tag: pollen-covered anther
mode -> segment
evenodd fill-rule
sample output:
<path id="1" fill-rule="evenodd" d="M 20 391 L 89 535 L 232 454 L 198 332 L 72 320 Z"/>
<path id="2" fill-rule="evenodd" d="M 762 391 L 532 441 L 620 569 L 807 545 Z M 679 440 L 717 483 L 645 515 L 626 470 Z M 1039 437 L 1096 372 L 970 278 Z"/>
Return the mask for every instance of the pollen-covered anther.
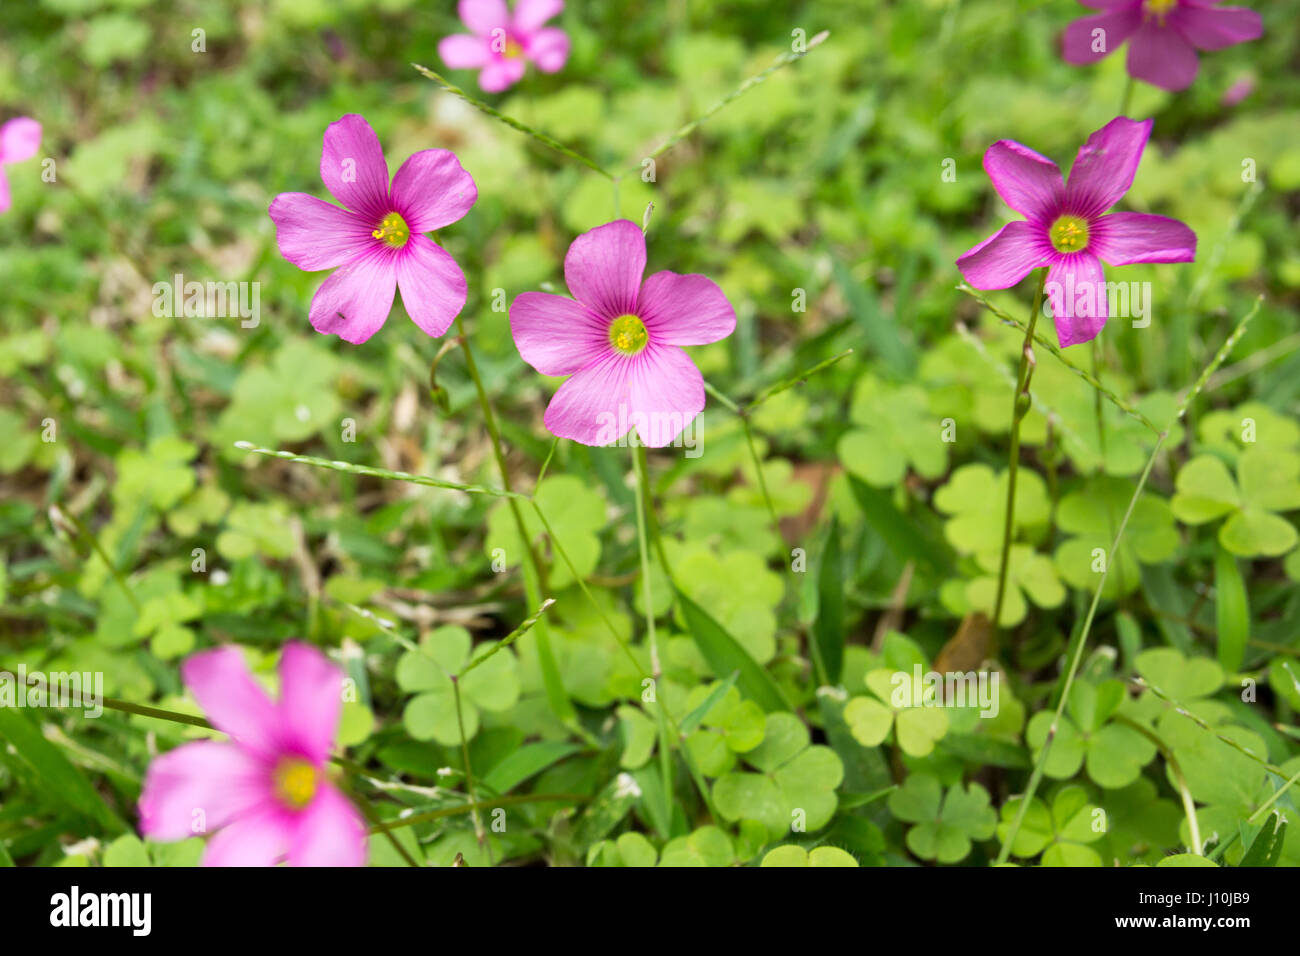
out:
<path id="1" fill-rule="evenodd" d="M 643 322 L 637 315 L 625 314 L 615 319 L 611 324 L 609 330 L 609 341 L 616 350 L 627 355 L 634 355 L 642 351 L 648 343 L 648 333 Z"/>
<path id="2" fill-rule="evenodd" d="M 275 794 L 284 805 L 293 810 L 300 810 L 310 804 L 316 793 L 318 778 L 318 769 L 309 761 L 298 758 L 285 758 L 276 766 L 273 776 Z"/>
<path id="3" fill-rule="evenodd" d="M 1144 7 L 1146 13 L 1150 16 L 1154 16 L 1163 27 L 1165 19 L 1170 12 L 1178 6 L 1179 0 L 1146 0 Z"/>
<path id="4" fill-rule="evenodd" d="M 1050 243 L 1057 252 L 1066 253 L 1078 252 L 1088 247 L 1089 237 L 1089 227 L 1087 221 L 1080 217 L 1067 215 L 1058 218 L 1051 226 L 1049 232 Z"/>
<path id="5" fill-rule="evenodd" d="M 391 212 L 382 219 L 378 228 L 372 231 L 371 236 L 395 248 L 400 248 L 406 244 L 410 236 L 409 228 L 401 215 L 395 212 Z"/>

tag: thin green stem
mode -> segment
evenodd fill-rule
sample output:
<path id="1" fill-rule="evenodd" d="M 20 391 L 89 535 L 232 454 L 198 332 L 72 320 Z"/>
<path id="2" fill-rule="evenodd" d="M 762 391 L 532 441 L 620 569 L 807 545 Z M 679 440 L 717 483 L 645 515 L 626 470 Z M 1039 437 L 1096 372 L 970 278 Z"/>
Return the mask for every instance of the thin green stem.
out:
<path id="1" fill-rule="evenodd" d="M 577 722 L 576 713 L 564 690 L 563 683 L 551 649 L 548 629 L 544 620 L 538 619 L 535 631 L 540 666 L 549 704 L 558 718 L 581 736 L 588 737 Z M 464 328 L 463 318 L 458 316 L 456 320 L 458 333 L 467 371 L 474 384 L 503 486 L 506 492 L 512 492 L 507 466 L 494 413 Z M 525 590 L 529 606 L 538 608 L 542 602 L 542 576 L 539 563 L 533 551 L 530 536 L 517 501 L 511 497 L 508 502 L 524 552 L 524 568 Z"/>
<path id="2" fill-rule="evenodd" d="M 1139 421 L 1157 436 L 1162 430 L 1138 410 L 1126 402 L 1105 386 L 1087 371 L 1077 366 L 1063 354 L 1062 350 L 1040 332 L 1035 332 L 1034 337 L 1035 344 L 1047 350 L 1075 375 L 1081 378 L 1104 396 L 1123 412 Z M 972 297 L 1003 322 L 1015 326 L 1023 332 L 1028 328 L 1025 323 L 1002 310 L 988 300 L 981 292 L 962 282 L 956 289 Z"/>
<path id="3" fill-rule="evenodd" d="M 1130 107 L 1132 97 L 1135 87 L 1135 80 L 1132 75 L 1128 75 L 1126 81 L 1122 97 L 1118 115 L 1127 117 Z"/>
<path id="4" fill-rule="evenodd" d="M 519 500 L 528 500 L 528 495 L 514 492 L 508 488 L 500 489 L 466 484 L 425 476 L 393 471 L 336 460 L 300 455 L 285 451 L 259 447 L 245 441 L 238 441 L 234 446 L 251 454 L 256 454 L 351 474 L 401 481 L 423 486 Z"/>
<path id="5" fill-rule="evenodd" d="M 1195 805 L 1180 765 L 1173 751 L 1154 731 L 1137 721 L 1123 714 L 1118 714 L 1116 719 L 1152 742 L 1164 758 L 1174 776 L 1188 825 L 1193 855 L 1204 856 L 1203 847 Z"/>
<path id="6" fill-rule="evenodd" d="M 655 689 L 655 708 L 659 735 L 661 772 L 665 794 L 672 795 L 672 739 L 669 733 L 666 718 L 666 709 L 659 686 L 662 672 L 657 643 L 651 569 L 648 542 L 646 513 L 650 509 L 647 458 L 645 447 L 638 441 L 633 441 L 632 455 L 636 484 L 636 516 L 638 547 L 640 557 L 645 625 L 647 630 L 651 667 L 651 675 Z"/>
<path id="7" fill-rule="evenodd" d="M 551 802 L 569 804 L 580 804 L 588 802 L 591 798 L 583 794 L 569 793 L 547 793 L 545 794 L 531 794 L 499 797 L 491 801 L 464 804 L 452 807 L 415 814 L 396 820 L 379 823 L 370 829 L 371 834 L 388 831 L 485 809 L 534 803 Z"/>
<path id="8" fill-rule="evenodd" d="M 1032 771 L 1025 794 L 1003 844 L 997 860 L 999 864 L 1006 862 L 1030 803 L 1041 781 L 1048 756 L 1069 697 L 1069 693 L 1077 674 L 1110 569 L 1117 562 L 1113 560 L 1135 507 L 1144 489 L 1168 434 L 1162 431 L 1148 459 L 1114 537 L 1109 553 L 1113 557 L 1105 563 L 1081 630 L 1073 645 L 1068 669 L 1062 674 L 1054 691 L 1057 703 L 1053 719 Z M 1182 418 L 1191 402 L 1226 358 L 1234 344 L 1240 339 L 1249 323 L 1260 307 L 1261 296 L 1217 353 L 1179 406 L 1170 426 Z M 1184 710 L 1185 715 L 1197 719 L 1189 712 Z"/>
<path id="9" fill-rule="evenodd" d="M 471 817 L 475 832 L 476 839 L 481 849 L 486 850 L 491 863 L 491 849 L 487 847 L 485 834 L 477 808 L 477 799 L 463 715 L 463 708 L 459 675 L 449 675 L 452 683 L 466 784 L 466 789 L 471 808 Z"/>
<path id="10" fill-rule="evenodd" d="M 532 128 L 522 122 L 499 111 L 470 95 L 435 72 L 414 62 L 412 66 L 425 77 L 432 80 L 479 111 L 532 138 L 543 145 L 594 170 L 609 179 L 614 180 L 615 176 L 599 164 L 568 146 L 548 135 Z"/>
<path id="11" fill-rule="evenodd" d="M 1000 628 L 1007 581 L 1012 539 L 1014 532 L 1014 510 L 1019 461 L 1021 424 L 1031 405 L 1029 388 L 1035 363 L 1033 355 L 1033 335 L 1041 309 L 1047 273 L 1045 268 L 1040 270 L 1039 281 L 1025 335 L 1013 401 L 1008 471 L 1008 484 L 997 588 L 992 622 L 995 629 Z"/>

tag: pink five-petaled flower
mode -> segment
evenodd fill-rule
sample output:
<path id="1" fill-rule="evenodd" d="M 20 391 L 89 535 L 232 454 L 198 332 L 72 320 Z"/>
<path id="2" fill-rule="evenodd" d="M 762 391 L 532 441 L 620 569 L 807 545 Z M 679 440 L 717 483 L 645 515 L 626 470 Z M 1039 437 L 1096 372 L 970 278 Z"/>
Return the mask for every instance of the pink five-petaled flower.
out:
<path id="1" fill-rule="evenodd" d="M 471 34 L 454 34 L 441 40 L 438 48 L 440 57 L 452 69 L 479 69 L 478 85 L 486 92 L 500 92 L 519 81 L 525 72 L 525 61 L 532 60 L 542 72 L 555 73 L 563 67 L 569 52 L 569 39 L 562 29 L 541 26 L 563 10 L 563 0 L 518 0 L 512 17 L 504 0 L 459 0 L 459 17 L 470 30 Z"/>
<path id="2" fill-rule="evenodd" d="M 273 702 L 251 676 L 237 647 L 224 647 L 196 654 L 182 665 L 183 679 L 215 727 L 232 737 L 232 742 L 209 740 L 187 743 L 157 758 L 149 768 L 140 800 L 141 833 L 166 842 L 215 831 L 204 851 L 204 866 L 268 866 L 286 858 L 292 866 L 360 866 L 366 858 L 366 832 L 359 812 L 326 777 L 325 769 L 341 714 L 343 673 L 318 651 L 302 643 L 286 644 L 279 667 L 281 688 L 279 703 Z"/>
<path id="3" fill-rule="evenodd" d="M 1138 122 L 1119 116 L 1091 136 L 1078 153 L 1066 185 L 1056 164 L 1019 143 L 1005 140 L 993 144 L 984 155 L 984 166 L 1001 198 L 1027 220 L 1012 222 L 958 258 L 957 265 L 968 282 L 979 289 L 1009 289 L 1037 267 L 1050 266 L 1046 286 L 1061 347 L 1093 340 L 1106 322 L 1108 305 L 1102 262 L 1112 265 L 1189 262 L 1195 258 L 1196 235 L 1183 223 L 1163 216 L 1130 212 L 1103 215 L 1130 189 L 1153 122 Z"/>
<path id="4" fill-rule="evenodd" d="M 424 234 L 462 219 L 477 200 L 477 186 L 453 153 L 438 148 L 412 153 L 389 183 L 388 167 L 378 137 L 363 117 L 349 113 L 326 128 L 319 172 L 327 189 L 347 209 L 335 206 L 304 193 L 282 193 L 273 200 L 268 211 L 276 225 L 278 246 L 284 258 L 307 272 L 338 268 L 315 293 L 308 313 L 311 324 L 319 333 L 334 334 L 355 345 L 366 341 L 385 323 L 392 306 L 395 288 L 399 286 L 408 316 L 429 336 L 441 336 L 463 308 L 467 295 L 466 278 L 454 259 Z"/>
<path id="5" fill-rule="evenodd" d="M 39 147 L 42 129 L 40 123 L 28 117 L 17 117 L 0 125 L 0 213 L 6 212 L 11 207 L 11 196 L 8 181 L 2 169 L 3 165 L 24 161 L 34 156 Z"/>
<path id="6" fill-rule="evenodd" d="M 1170 91 L 1182 90 L 1192 84 L 1198 69 L 1197 49 L 1212 51 L 1258 38 L 1263 33 L 1260 15 L 1245 7 L 1218 7 L 1219 0 L 1079 0 L 1083 5 L 1103 12 L 1078 19 L 1068 26 L 1063 37 L 1063 57 L 1073 64 L 1089 64 L 1106 56 L 1128 41 L 1127 70 L 1131 76 Z"/>
<path id="7" fill-rule="evenodd" d="M 603 446 L 623 437 L 633 426 L 648 447 L 662 447 L 673 441 L 705 407 L 704 378 L 681 346 L 708 344 L 723 339 L 735 330 L 735 311 L 720 288 L 706 276 L 661 271 L 642 281 L 646 260 L 646 243 L 641 229 L 629 220 L 616 220 L 576 237 L 565 256 L 565 279 L 573 298 L 538 292 L 523 292 L 510 306 L 510 322 L 515 343 L 525 361 L 543 375 L 570 375 L 553 396 L 543 419 L 551 433 L 588 445 Z"/>

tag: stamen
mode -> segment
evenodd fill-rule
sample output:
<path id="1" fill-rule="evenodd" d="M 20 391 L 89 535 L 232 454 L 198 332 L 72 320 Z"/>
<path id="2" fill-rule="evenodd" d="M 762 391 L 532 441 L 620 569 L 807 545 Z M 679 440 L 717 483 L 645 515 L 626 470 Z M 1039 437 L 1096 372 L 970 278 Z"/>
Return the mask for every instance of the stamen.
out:
<path id="1" fill-rule="evenodd" d="M 644 349 L 648 343 L 648 333 L 643 322 L 637 315 L 625 314 L 615 319 L 611 324 L 609 330 L 609 339 L 612 346 L 621 353 L 628 355 L 635 355 Z"/>
<path id="2" fill-rule="evenodd" d="M 1164 26 L 1167 15 L 1178 6 L 1179 0 L 1146 0 L 1145 5 L 1145 11 L 1148 17 L 1154 16 L 1158 22 L 1160 26 Z"/>
<path id="3" fill-rule="evenodd" d="M 1087 248 L 1089 240 L 1089 227 L 1087 221 L 1081 217 L 1070 215 L 1063 215 L 1052 224 L 1049 230 L 1049 239 L 1054 249 L 1061 253 L 1072 253 L 1081 251 Z"/>
<path id="4" fill-rule="evenodd" d="M 391 212 L 384 217 L 378 229 L 372 231 L 372 237 L 382 241 L 395 248 L 403 247 L 409 239 L 410 234 L 409 229 L 403 218 L 397 212 Z"/>
<path id="5" fill-rule="evenodd" d="M 291 810 L 301 810 L 311 803 L 316 791 L 318 772 L 315 766 L 308 761 L 297 758 L 284 758 L 277 766 L 273 774 L 273 786 L 277 798 Z"/>

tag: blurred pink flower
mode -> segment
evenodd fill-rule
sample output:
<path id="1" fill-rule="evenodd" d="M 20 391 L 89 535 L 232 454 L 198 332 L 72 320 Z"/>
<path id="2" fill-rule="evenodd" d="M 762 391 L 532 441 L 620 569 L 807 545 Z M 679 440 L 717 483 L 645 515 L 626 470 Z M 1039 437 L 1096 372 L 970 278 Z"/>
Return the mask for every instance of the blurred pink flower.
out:
<path id="1" fill-rule="evenodd" d="M 643 442 L 653 448 L 670 444 L 705 407 L 703 377 L 682 347 L 719 341 L 735 331 L 735 311 L 720 288 L 706 276 L 662 271 L 642 281 L 647 258 L 643 231 L 632 221 L 616 220 L 577 236 L 565 256 L 565 279 L 573 298 L 538 292 L 524 292 L 511 303 L 510 320 L 515 343 L 525 361 L 545 376 L 571 375 L 554 394 L 543 419 L 551 433 L 588 445 L 602 446 L 623 438 L 634 426 Z"/>
<path id="2" fill-rule="evenodd" d="M 500 92 L 519 81 L 525 73 L 525 61 L 533 61 L 542 72 L 553 73 L 561 69 L 568 58 L 569 39 L 562 29 L 541 26 L 563 10 L 563 0 L 518 0 L 512 16 L 504 0 L 459 0 L 459 17 L 472 33 L 450 35 L 439 42 L 439 54 L 448 67 L 455 69 L 479 69 L 478 85 L 486 92 Z"/>
<path id="3" fill-rule="evenodd" d="M 11 208 L 11 197 L 9 184 L 2 167 L 7 164 L 22 162 L 34 156 L 39 148 L 42 131 L 40 123 L 28 117 L 17 117 L 0 125 L 0 214 Z"/>
<path id="4" fill-rule="evenodd" d="M 1236 106 L 1254 91 L 1256 84 L 1254 76 L 1247 75 L 1237 80 L 1226 90 L 1221 98 L 1221 105 L 1225 107 Z"/>
<path id="5" fill-rule="evenodd" d="M 1063 40 L 1064 59 L 1073 64 L 1086 64 L 1098 61 L 1128 41 L 1127 70 L 1131 76 L 1170 91 L 1182 90 L 1192 84 L 1198 69 L 1197 50 L 1213 51 L 1258 38 L 1263 33 L 1260 15 L 1249 8 L 1218 6 L 1219 0 L 1079 0 L 1080 4 L 1103 12 L 1078 19 L 1067 27 Z"/>
<path id="6" fill-rule="evenodd" d="M 390 185 L 388 168 L 378 137 L 363 117 L 349 113 L 326 128 L 319 172 L 327 189 L 346 209 L 302 193 L 281 193 L 270 204 L 269 213 L 276 225 L 279 250 L 286 259 L 307 272 L 338 268 L 315 292 L 308 315 L 312 326 L 321 333 L 334 334 L 355 345 L 366 341 L 385 323 L 398 286 L 408 315 L 428 336 L 441 337 L 464 306 L 467 295 L 467 282 L 457 261 L 424 234 L 462 219 L 477 200 L 476 184 L 452 152 L 435 148 L 414 153 L 400 166 Z"/>
<path id="7" fill-rule="evenodd" d="M 1163 216 L 1131 212 L 1102 215 L 1123 197 L 1131 186 L 1152 126 L 1150 118 L 1142 123 L 1119 116 L 1091 136 L 1078 153 L 1066 185 L 1057 164 L 1020 144 L 1006 139 L 993 144 L 984 155 L 984 166 L 1004 202 L 1027 219 L 1012 222 L 958 258 L 957 265 L 968 282 L 979 290 L 1011 288 L 1037 267 L 1050 266 L 1046 286 L 1061 347 L 1093 340 L 1106 322 L 1108 306 L 1102 262 L 1112 265 L 1189 262 L 1195 257 L 1196 235 L 1183 223 Z"/>
<path id="8" fill-rule="evenodd" d="M 230 742 L 207 740 L 188 743 L 156 758 L 149 768 L 139 803 L 142 835 L 159 840 L 178 840 L 213 830 L 201 861 L 208 866 L 270 866 L 284 859 L 296 866 L 362 866 L 366 857 L 366 831 L 357 809 L 328 780 L 325 771 L 341 713 L 343 673 L 317 650 L 302 643 L 286 644 L 280 663 L 280 701 L 272 702 L 250 675 L 240 650 L 228 646 L 196 654 L 182 665 L 183 679 L 215 727 L 233 738 Z"/>

